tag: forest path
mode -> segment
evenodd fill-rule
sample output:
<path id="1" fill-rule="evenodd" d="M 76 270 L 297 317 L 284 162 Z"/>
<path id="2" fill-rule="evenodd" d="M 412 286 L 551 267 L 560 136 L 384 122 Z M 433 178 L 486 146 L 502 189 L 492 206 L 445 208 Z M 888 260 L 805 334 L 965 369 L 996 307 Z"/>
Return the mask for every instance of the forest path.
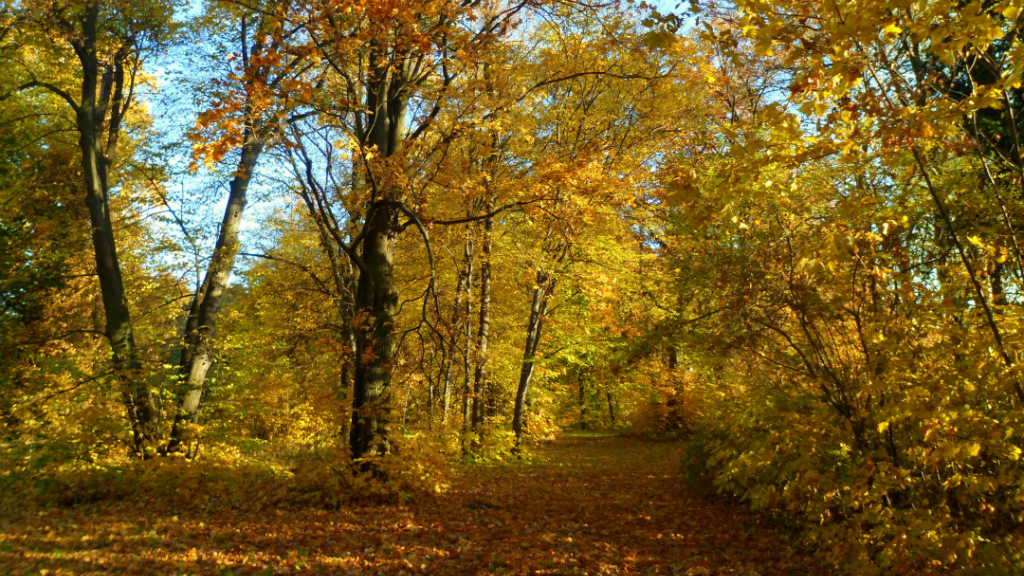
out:
<path id="1" fill-rule="evenodd" d="M 460 466 L 446 493 L 404 504 L 346 506 L 340 510 L 234 510 L 210 512 L 147 513 L 137 504 L 126 502 L 52 508 L 16 519 L 0 519 L 0 575 L 9 574 L 379 574 L 675 574 L 698 576 L 725 574 L 753 576 L 818 574 L 771 524 L 736 505 L 720 502 L 686 486 L 677 472 L 683 444 L 646 442 L 612 437 L 567 436 L 555 443 L 539 447 L 532 463 Z"/>
<path id="2" fill-rule="evenodd" d="M 462 545 L 461 564 L 445 563 L 445 573 L 582 574 L 680 574 L 692 576 L 726 574 L 751 576 L 819 574 L 772 523 L 735 504 L 718 501 L 700 490 L 688 487 L 678 472 L 685 444 L 678 442 L 650 442 L 616 437 L 566 436 L 557 442 L 536 448 L 537 463 L 525 466 L 499 465 L 464 469 L 447 498 L 438 500 L 439 507 L 457 510 L 443 529 L 472 539 Z"/>

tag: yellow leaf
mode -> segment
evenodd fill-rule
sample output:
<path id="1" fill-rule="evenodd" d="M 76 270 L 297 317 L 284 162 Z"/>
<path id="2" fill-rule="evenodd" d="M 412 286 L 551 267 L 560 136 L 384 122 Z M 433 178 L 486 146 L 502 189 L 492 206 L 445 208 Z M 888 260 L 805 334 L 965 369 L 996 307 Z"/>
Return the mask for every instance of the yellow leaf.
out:
<path id="1" fill-rule="evenodd" d="M 644 43 L 651 48 L 665 48 L 670 47 L 676 42 L 676 35 L 668 31 L 662 30 L 660 31 L 653 31 L 647 32 L 644 36 Z"/>

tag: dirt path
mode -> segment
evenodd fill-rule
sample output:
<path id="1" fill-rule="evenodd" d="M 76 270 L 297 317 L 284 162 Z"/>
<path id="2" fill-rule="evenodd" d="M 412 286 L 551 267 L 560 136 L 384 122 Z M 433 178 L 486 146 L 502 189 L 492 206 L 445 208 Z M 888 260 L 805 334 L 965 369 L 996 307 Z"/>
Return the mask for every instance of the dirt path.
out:
<path id="1" fill-rule="evenodd" d="M 0 574 L 381 574 L 670 574 L 795 575 L 816 573 L 770 524 L 733 505 L 717 503 L 684 486 L 677 474 L 681 445 L 609 438 L 570 437 L 539 451 L 538 464 L 478 466 L 461 469 L 446 494 L 405 505 L 352 506 L 338 511 L 306 510 L 239 511 L 140 518 L 130 503 L 45 510 L 44 516 L 29 522 L 0 519 Z"/>

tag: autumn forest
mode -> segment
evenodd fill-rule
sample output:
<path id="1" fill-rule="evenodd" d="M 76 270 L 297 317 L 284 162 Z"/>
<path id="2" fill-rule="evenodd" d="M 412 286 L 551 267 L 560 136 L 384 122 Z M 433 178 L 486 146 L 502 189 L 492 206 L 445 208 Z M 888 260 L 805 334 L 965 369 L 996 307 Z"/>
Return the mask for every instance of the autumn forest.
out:
<path id="1" fill-rule="evenodd" d="M 1024 7 L 1022 0 L 702 0 L 651 3 L 622 0 L 0 0 L 0 574 L 460 574 L 1009 575 L 1024 573 L 1024 241 Z"/>

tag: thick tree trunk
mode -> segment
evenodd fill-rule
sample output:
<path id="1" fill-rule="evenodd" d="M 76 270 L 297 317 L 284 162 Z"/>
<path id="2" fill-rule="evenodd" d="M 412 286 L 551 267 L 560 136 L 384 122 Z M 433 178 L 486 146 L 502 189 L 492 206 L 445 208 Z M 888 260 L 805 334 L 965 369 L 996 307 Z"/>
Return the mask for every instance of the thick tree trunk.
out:
<path id="1" fill-rule="evenodd" d="M 541 338 L 543 323 L 549 300 L 554 290 L 556 282 L 555 278 L 544 269 L 539 269 L 537 274 L 527 329 L 527 335 L 519 380 L 516 393 L 513 420 L 513 431 L 515 435 L 515 445 L 513 451 L 517 454 L 521 448 L 523 436 L 528 391 L 532 378 L 536 352 Z"/>
<path id="2" fill-rule="evenodd" d="M 481 245 L 482 257 L 480 268 L 480 300 L 479 321 L 477 339 L 476 364 L 474 378 L 472 414 L 472 429 L 479 441 L 482 434 L 487 404 L 486 392 L 489 332 L 490 328 L 491 280 L 491 257 L 493 222 L 493 216 L 485 220 Z"/>
<path id="3" fill-rule="evenodd" d="M 167 448 L 167 452 L 177 452 L 194 440 L 188 426 L 197 420 L 206 377 L 213 362 L 213 344 L 220 309 L 227 283 L 231 275 L 239 249 L 238 235 L 247 199 L 247 190 L 263 147 L 251 125 L 245 131 L 241 156 L 229 188 L 228 203 L 221 223 L 219 236 L 203 282 L 203 289 L 194 296 L 192 310 L 196 311 L 190 317 L 186 326 L 185 349 L 180 370 L 184 385 L 184 392 L 176 414 Z"/>
<path id="4" fill-rule="evenodd" d="M 388 450 L 387 426 L 390 408 L 391 361 L 395 353 L 394 316 L 397 309 L 398 294 L 393 275 L 394 254 L 398 231 L 399 209 L 389 202 L 377 202 L 368 212 L 361 256 L 365 269 L 361 270 L 357 286 L 355 327 L 356 357 L 350 447 L 353 458 L 385 454 Z"/>
<path id="5" fill-rule="evenodd" d="M 392 361 L 396 348 L 394 319 L 399 299 L 393 268 L 399 226 L 401 190 L 386 182 L 379 190 L 374 183 L 374 199 L 368 206 L 363 227 L 359 263 L 359 277 L 356 290 L 354 323 L 356 348 L 353 388 L 352 422 L 349 439 L 352 458 L 360 458 L 388 453 L 389 447 L 387 427 L 390 413 L 390 386 Z M 381 160 L 397 155 L 403 150 L 409 95 L 408 91 L 414 63 L 407 55 L 375 53 L 369 57 L 369 75 L 366 96 L 367 117 L 363 126 L 362 143 L 367 150 L 374 149 Z"/>
<path id="6" fill-rule="evenodd" d="M 146 456 L 162 437 L 162 413 L 159 394 L 151 390 L 145 380 L 134 337 L 133 326 L 122 276 L 111 219 L 108 197 L 109 173 L 119 138 L 120 123 L 128 103 L 124 91 L 125 73 L 121 59 L 101 74 L 96 45 L 99 4 L 89 4 L 82 18 L 82 36 L 71 42 L 82 66 L 81 101 L 76 107 L 76 120 L 86 192 L 85 202 L 90 216 L 94 254 L 105 316 L 104 330 L 111 346 L 113 369 L 120 386 L 122 398 L 133 434 L 134 448 L 137 454 Z M 102 142 L 105 129 L 107 142 Z"/>

